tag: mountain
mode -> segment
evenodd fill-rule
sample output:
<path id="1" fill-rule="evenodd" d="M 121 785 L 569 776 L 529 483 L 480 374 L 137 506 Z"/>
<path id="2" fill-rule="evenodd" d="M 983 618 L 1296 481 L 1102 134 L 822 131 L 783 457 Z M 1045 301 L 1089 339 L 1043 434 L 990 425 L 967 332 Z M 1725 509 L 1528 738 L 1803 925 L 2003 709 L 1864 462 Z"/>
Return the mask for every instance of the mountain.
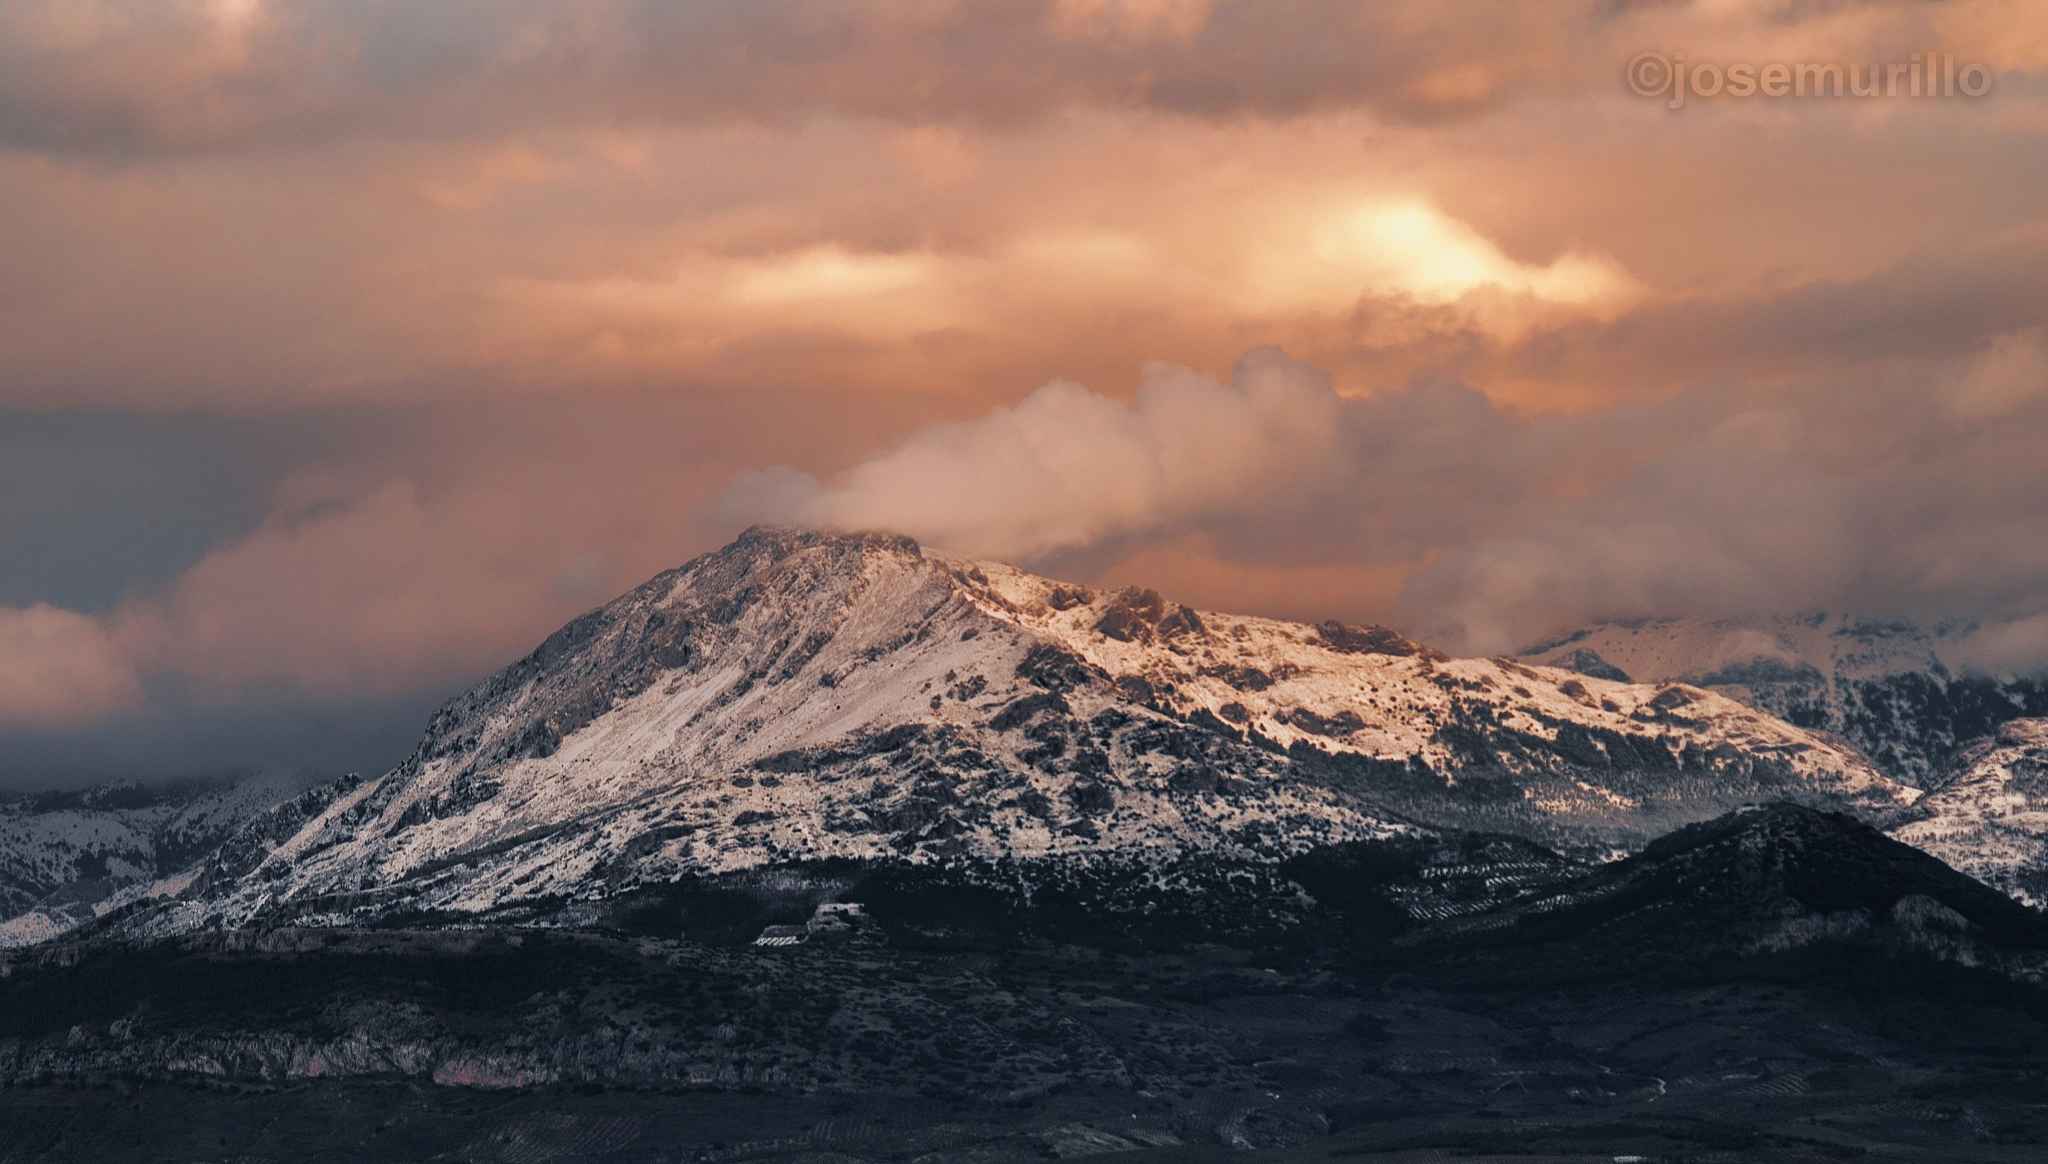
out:
<path id="1" fill-rule="evenodd" d="M 1957 662 L 1959 644 L 1976 628 L 1969 623 L 1947 623 L 1931 628 L 1901 622 L 1869 620 L 1841 614 L 1810 614 L 1741 620 L 1687 618 L 1616 621 L 1577 630 L 1530 647 L 1519 654 L 1524 660 L 1617 681 L 1683 683 L 1712 690 L 1801 726 L 1833 733 L 1853 741 L 1890 778 L 1921 787 L 1934 780 L 1958 745 L 1993 733 L 2014 718 L 2048 716 L 2048 684 L 2037 677 L 1997 678 L 1968 671 Z"/>
<path id="2" fill-rule="evenodd" d="M 0 948 L 43 940 L 124 903 L 129 898 L 144 891 L 172 892 L 186 884 L 179 878 L 253 819 L 312 784 L 311 778 L 292 772 L 276 772 L 240 779 L 206 779 L 159 785 L 109 784 L 75 791 L 17 795 L 0 801 L 0 918 Z"/>
<path id="3" fill-rule="evenodd" d="M 1898 956 L 1918 955 L 1967 967 L 1986 967 L 2039 986 L 2048 980 L 2048 919 L 1996 890 L 1850 816 L 1789 804 L 1747 807 L 1725 817 L 1681 828 L 1631 856 L 1554 887 L 1550 893 L 1440 926 L 1420 941 L 1455 944 L 1459 938 L 1490 934 L 1516 972 L 1615 975 L 1653 968 L 1698 973 L 1715 964 L 1824 947 Z"/>
<path id="4" fill-rule="evenodd" d="M 1014 914 L 974 910 L 967 926 L 933 928 L 933 898 L 873 892 L 900 864 L 859 887 L 871 913 L 852 934 L 778 948 L 652 926 L 285 927 L 190 933 L 155 942 L 65 941 L 0 953 L 0 1116 L 13 1157 L 127 1162 L 166 1159 L 753 1160 L 1010 1164 L 1119 1152 L 1156 1160 L 1494 1159 L 1607 1160 L 2031 1160 L 2048 1134 L 2048 993 L 2036 985 L 2048 921 L 1847 816 L 1775 804 L 1690 827 L 1537 898 L 1423 926 L 1377 926 L 1408 874 L 1372 864 L 1369 844 L 1319 849 L 1324 874 L 1289 863 L 1317 900 L 1284 889 L 1271 903 L 1300 916 L 1283 942 L 1214 942 L 1198 931 L 1155 944 L 1071 940 L 1038 924 L 1074 903 L 1042 901 Z M 1427 862 L 1518 863 L 1533 855 L 1503 841 L 1481 853 L 1402 840 Z M 798 899 L 825 888 L 785 873 L 757 878 L 760 894 Z"/>
<path id="5" fill-rule="evenodd" d="M 2037 907 L 2048 903 L 2048 718 L 2007 721 L 1993 736 L 1970 743 L 1958 751 L 1932 791 L 1910 810 L 1911 820 L 1891 830 L 1893 837 L 1931 853 L 1948 864 Z"/>
<path id="6" fill-rule="evenodd" d="M 1502 659 L 1453 659 L 1383 628 L 1302 624 L 1195 611 L 1139 587 L 1103 592 L 924 550 L 905 537 L 759 528 L 567 625 L 534 652 L 440 709 L 414 754 L 390 774 L 304 797 L 249 825 L 176 898 L 124 914 L 129 933 L 171 933 L 291 919 L 334 925 L 399 915 L 530 916 L 682 879 L 837 860 L 923 867 L 1092 863 L 1161 870 L 1186 857 L 1263 863 L 1323 846 L 1460 832 L 1506 834 L 1585 856 L 1606 856 L 1749 801 L 1788 798 L 1875 816 L 1904 809 L 1920 794 L 1883 776 L 1853 749 L 1690 685 L 1630 685 Z"/>

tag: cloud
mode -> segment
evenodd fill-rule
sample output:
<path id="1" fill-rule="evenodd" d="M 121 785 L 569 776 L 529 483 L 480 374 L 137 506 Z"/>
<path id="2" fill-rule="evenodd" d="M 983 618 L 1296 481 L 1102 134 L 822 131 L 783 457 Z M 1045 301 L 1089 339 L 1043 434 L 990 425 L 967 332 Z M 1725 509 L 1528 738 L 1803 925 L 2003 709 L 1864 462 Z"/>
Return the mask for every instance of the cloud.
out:
<path id="1" fill-rule="evenodd" d="M 1362 8 L 1323 0 L 1009 0 L 980 4 L 759 0 L 746 4 L 675 4 L 657 0 L 448 0 L 429 6 L 383 0 L 270 0 L 226 5 L 195 0 L 158 5 L 7 0 L 0 18 L 0 138 L 36 148 L 129 152 L 267 145 L 367 132 L 404 136 L 484 134 L 509 124 L 789 122 L 823 112 L 914 123 L 1016 124 L 1077 107 L 1155 108 L 1193 116 L 1291 115 L 1363 100 L 1413 112 L 1486 103 L 1514 83 L 1552 71 L 1575 43 L 1567 21 L 1497 1 L 1470 34 L 1445 40 L 1417 21 L 1414 1 Z M 1572 16 L 1590 17 L 1598 6 L 1581 2 Z"/>
<path id="2" fill-rule="evenodd" d="M 533 538 L 533 511 L 507 510 L 504 493 L 472 486 L 426 495 L 412 481 L 396 480 L 299 517 L 283 509 L 259 528 L 206 554 L 159 593 L 129 600 L 105 616 L 93 617 L 41 604 L 22 610 L 0 607 L 0 726 L 64 727 L 133 711 L 143 701 L 142 679 L 166 678 L 207 705 L 292 694 L 330 703 L 394 697 L 472 677 L 501 665 L 572 615 L 607 596 L 613 570 L 609 557 L 596 551 L 560 557 L 548 545 L 570 532 L 557 526 L 551 538 Z"/>
<path id="3" fill-rule="evenodd" d="M 1551 319 L 1610 318 L 1641 297 L 1645 289 L 1610 256 L 1574 249 L 1544 264 L 1518 262 L 1469 225 L 1451 218 L 1425 201 L 1410 199 L 1373 199 L 1329 208 L 1320 216 L 1310 217 L 1299 238 L 1268 238 L 1246 264 L 1250 278 L 1244 305 L 1255 310 L 1313 313 L 1360 300 L 1426 308 L 1459 308 L 1448 315 L 1457 325 L 1502 335 L 1517 335 L 1549 309 Z"/>
<path id="4" fill-rule="evenodd" d="M 1144 109 L 1197 118 L 1296 117 L 1342 107 L 1370 107 L 1389 117 L 1427 121 L 1469 116 L 1515 100 L 1615 88 L 1621 62 L 1647 45 L 1678 45 L 1700 59 L 1898 53 L 1936 44 L 2005 69 L 2039 68 L 2048 55 L 2042 17 L 2023 3 L 1804 5 L 1772 2 L 1622 5 L 1590 0 L 1534 5 L 1512 0 L 1475 0 L 1452 25 L 1426 0 L 994 0 L 984 3 L 757 0 L 743 4 L 679 4 L 658 0 L 272 0 L 185 0 L 140 6 L 92 0 L 7 0 L 0 8 L 0 139 L 37 149 L 142 152 L 274 146 L 361 135 L 489 137 L 508 126 L 787 124 L 823 113 L 919 124 L 1019 125 L 1078 109 Z"/>
<path id="5" fill-rule="evenodd" d="M 959 165 L 906 185 L 904 165 L 929 153 L 928 137 L 836 122 L 795 136 L 736 133 L 428 151 L 364 146 L 294 157 L 228 155 L 114 171 L 83 161 L 43 162 L 0 152 L 0 223 L 12 261 L 0 272 L 0 342 L 11 354 L 3 402 L 44 407 L 255 409 L 527 389 L 565 393 L 700 384 L 756 388 L 825 383 L 851 393 L 1009 393 L 1054 375 L 1122 378 L 1155 354 L 1194 366 L 1221 367 L 1255 340 L 1287 341 L 1307 353 L 1364 342 L 1383 352 L 1449 336 L 1510 343 L 1626 308 L 1644 290 L 1612 255 L 1570 238 L 1521 240 L 1511 249 L 1413 189 L 1397 190 L 1263 132 L 1211 128 L 1175 143 L 1136 123 L 1065 128 L 1031 140 L 956 139 Z M 1156 190 L 1161 201 L 1080 195 L 1106 167 Z M 1219 178 L 1250 163 L 1252 179 L 1218 190 Z"/>
<path id="6" fill-rule="evenodd" d="M 2048 391 L 2048 344 L 2044 344 L 2044 333 L 2040 326 L 1997 335 L 1988 343 L 1982 354 L 1972 360 L 1953 386 L 1948 398 L 1953 412 L 1967 418 L 1995 416 L 2015 411 Z"/>
<path id="7" fill-rule="evenodd" d="M 2040 668 L 2044 659 L 2048 659 L 2048 613 L 1995 623 L 1977 629 L 1965 636 L 1955 649 L 1956 661 L 1966 667 L 1994 674 L 2011 674 Z"/>
<path id="8" fill-rule="evenodd" d="M 1601 617 L 1831 610 L 1984 623 L 1972 660 L 1998 669 L 2040 666 L 2048 549 L 2038 537 L 2048 485 L 2048 396 L 2006 391 L 2030 383 L 2033 338 L 2023 330 L 1901 365 L 1892 376 L 1811 383 L 1796 391 L 1717 383 L 1654 399 L 1572 412 L 1524 412 L 1450 379 L 1426 379 L 1363 397 L 1340 394 L 1322 370 L 1266 347 L 1245 354 L 1226 378 L 1154 363 L 1128 401 L 1062 380 L 970 419 L 921 424 L 914 408 L 883 425 L 865 403 L 822 393 L 801 401 L 735 395 L 722 418 L 705 402 L 584 402 L 552 412 L 444 415 L 364 431 L 418 430 L 384 468 L 359 459 L 350 473 L 314 466 L 275 483 L 271 515 L 161 584 L 98 616 L 38 604 L 0 615 L 0 726 L 63 727 L 137 711 L 145 683 L 170 682 L 215 707 L 288 693 L 338 707 L 462 682 L 508 661 L 585 606 L 714 543 L 677 516 L 699 509 L 726 532 L 754 519 L 899 529 L 936 546 L 1005 558 L 1079 580 L 1148 583 L 1209 607 L 1393 622 L 1466 652 L 1510 650 L 1555 628 Z M 814 441 L 797 466 L 758 469 L 806 429 Z M 1978 405 L 1985 384 L 2000 387 L 1996 412 Z"/>
<path id="9" fill-rule="evenodd" d="M 163 598 L 133 606 L 129 617 L 149 623 L 150 657 L 158 669 L 177 671 L 223 698 L 275 683 L 330 697 L 390 694 L 458 672 L 482 670 L 493 664 L 493 643 L 548 591 L 549 573 L 503 537 L 478 536 L 493 516 L 474 507 L 475 495 L 427 502 L 410 482 L 396 481 L 312 522 L 276 521 L 211 553 L 185 573 Z"/>
<path id="10" fill-rule="evenodd" d="M 965 552 L 1032 557 L 1198 520 L 1308 485 L 1336 438 L 1334 419 L 1339 402 L 1325 378 L 1272 352 L 1256 352 L 1241 362 L 1229 385 L 1184 369 L 1154 366 L 1134 401 L 1128 405 L 1058 381 L 974 423 L 938 426 L 849 471 L 829 490 L 817 491 L 794 510 L 800 520 L 844 527 L 889 526 Z M 787 492 L 786 480 L 771 485 Z"/>
<path id="11" fill-rule="evenodd" d="M 90 721 L 134 707 L 143 697 L 136 673 L 103 621 L 41 603 L 24 608 L 0 607 L 0 727 L 62 727 Z"/>
<path id="12" fill-rule="evenodd" d="M 1324 373 L 1271 347 L 1241 357 L 1228 381 L 1165 364 L 1152 364 L 1129 403 L 1060 380 L 975 421 L 937 424 L 823 482 L 785 467 L 739 475 L 711 511 L 728 525 L 750 520 L 791 520 L 847 528 L 890 528 L 950 549 L 1046 565 L 1109 546 L 1130 547 L 1199 533 L 1242 548 L 1241 557 L 1283 562 L 1377 566 L 1411 561 L 1494 522 L 1520 504 L 1538 506 L 1595 469 L 1606 417 L 1570 424 L 1531 422 L 1460 385 L 1440 383 L 1363 399 L 1339 396 Z"/>
<path id="13" fill-rule="evenodd" d="M 1129 576 L 1124 561 L 1171 563 L 1196 585 L 1241 593 L 1245 571 L 1264 570 L 1265 606 L 1302 614 L 1285 594 L 1291 570 L 1327 596 L 1332 569 L 1355 579 L 1372 614 L 1430 632 L 1455 649 L 1484 653 L 1513 649 L 1550 630 L 1601 618 L 1688 614 L 1732 616 L 1823 609 L 1927 619 L 1973 616 L 1995 626 L 2034 626 L 2048 600 L 2048 550 L 2038 536 L 2048 495 L 2048 407 L 2032 396 L 1993 417 L 1956 412 L 1988 359 L 2000 369 L 2012 361 L 2002 340 L 1989 355 L 1963 356 L 1915 375 L 1784 393 L 1725 386 L 1695 389 L 1661 400 L 1572 414 L 1522 415 L 1452 382 L 1427 382 L 1361 399 L 1337 396 L 1320 373 L 1268 348 L 1244 357 L 1228 383 L 1158 366 L 1129 404 L 1060 382 L 977 421 L 934 426 L 828 481 L 759 474 L 733 484 L 727 510 L 846 527 L 899 529 L 938 545 L 1102 576 Z M 2048 664 L 2035 636 L 2015 630 L 1985 639 L 2004 666 Z"/>
<path id="14" fill-rule="evenodd" d="M 0 3 L 65 27 L 1 38 L 0 139 L 0 347 L 10 354 L 0 404 L 237 411 L 468 393 L 828 385 L 845 392 L 1007 401 L 1055 376 L 1126 394 L 1145 358 L 1217 370 L 1251 346 L 1274 342 L 1319 365 L 1348 394 L 1443 374 L 1530 407 L 1601 402 L 1671 388 L 1675 372 L 1862 357 L 1974 312 L 2006 332 L 2038 323 L 2039 282 L 2007 255 L 2038 255 L 2039 94 L 2016 81 L 1985 102 L 1659 110 L 1628 95 L 1618 78 L 1627 54 L 1595 38 L 1558 90 L 1493 65 L 1496 52 L 1554 54 L 1559 9 L 1511 3 L 1487 26 L 1448 28 L 1430 6 L 1211 5 L 1188 42 L 1162 24 L 1129 45 L 1119 13 L 1181 13 L 1177 5 L 1089 6 L 1097 32 L 1056 35 L 1051 4 L 796 6 L 755 28 L 757 6 L 328 3 L 259 5 L 226 32 L 214 6 Z M 940 29 L 1002 59 L 958 83 L 1033 84 L 1031 115 L 885 114 L 858 104 L 865 86 L 944 86 L 959 57 L 903 47 Z M 1902 310 L 1858 333 L 1825 319 L 1830 291 L 1911 257 L 1936 276 L 2006 274 L 2005 295 L 1901 296 Z M 1452 121 L 1400 119 L 1382 107 L 1413 62 L 1481 72 L 1489 97 Z M 1234 111 L 1213 117 L 1025 72 L 1034 51 L 1127 80 L 1206 70 L 1182 95 Z M 1819 9 L 1715 8 L 1763 44 Z M 708 70 L 734 72 L 716 99 L 760 102 L 720 113 L 688 96 Z M 1299 82 L 1311 101 L 1294 112 L 1242 115 Z M 1623 26 L 1700 6 L 1605 6 Z M 1041 31 L 997 49 L 1009 24 Z M 713 22 L 671 45 L 677 22 Z M 831 61 L 875 59 L 835 79 Z"/>
<path id="15" fill-rule="evenodd" d="M 1051 25 L 1053 33 L 1074 36 L 1102 37 L 1137 42 L 1159 37 L 1185 42 L 1200 32 L 1211 17 L 1216 0 L 1054 0 Z"/>
<path id="16" fill-rule="evenodd" d="M 108 461 L 149 469 L 144 445 L 180 437 L 236 473 L 243 520 L 122 564 L 134 573 L 72 582 L 68 602 L 0 603 L 0 732 L 11 755 L 53 756 L 55 732 L 100 755 L 80 734 L 99 723 L 110 739 L 207 738 L 227 763 L 288 761 L 288 741 L 249 722 L 273 705 L 317 748 L 353 736 L 347 709 L 419 707 L 519 657 L 569 618 L 713 545 L 688 515 L 740 467 L 777 452 L 829 453 L 840 440 L 873 445 L 908 427 L 887 408 L 823 393 L 783 392 L 525 401 L 516 409 L 455 404 L 256 418 L 190 433 L 178 417 L 72 443 L 45 438 L 36 458 L 10 448 L 14 482 L 53 481 L 52 496 L 109 491 L 77 537 L 77 554 L 97 556 L 105 575 L 111 546 L 132 544 L 131 523 L 165 522 L 159 499 L 134 497 L 148 477 L 109 481 Z M 20 534 L 21 491 L 0 494 L 0 533 Z M 151 764 L 147 751 L 108 757 L 123 772 Z M 21 425 L 29 437 L 69 431 L 55 418 Z M 164 753 L 165 771 L 190 771 L 193 752 Z M 9 580 L 62 594 L 46 575 Z M 232 722 L 249 747 L 224 741 Z M 171 492 L 170 509 L 194 496 Z"/>
<path id="17" fill-rule="evenodd" d="M 1487 3 L 1451 22 L 1433 0 L 1035 0 L 678 4 L 649 0 L 166 0 L 0 0 L 0 409 L 0 531 L 19 552 L 0 582 L 11 625 L 48 627 L 99 685 L 61 680 L 66 656 L 23 649 L 8 672 L 20 706 L 62 690 L 72 711 L 0 712 L 23 724 L 132 712 L 120 675 L 215 706 L 286 691 L 328 708 L 459 684 L 515 656 L 579 608 L 708 546 L 698 513 L 726 530 L 758 516 L 891 526 L 1078 577 L 1147 583 L 1220 608 L 1395 621 L 1460 649 L 1494 650 L 1586 616 L 1822 607 L 1987 620 L 1986 658 L 2035 658 L 2040 556 L 2047 233 L 2038 195 L 2048 8 L 2020 3 Z M 1933 44 L 2002 70 L 1984 102 L 1693 103 L 1675 114 L 1626 93 L 1620 67 L 1646 46 L 1709 59 L 1900 58 Z M 52 432 L 132 419 L 138 434 L 89 465 Z"/>

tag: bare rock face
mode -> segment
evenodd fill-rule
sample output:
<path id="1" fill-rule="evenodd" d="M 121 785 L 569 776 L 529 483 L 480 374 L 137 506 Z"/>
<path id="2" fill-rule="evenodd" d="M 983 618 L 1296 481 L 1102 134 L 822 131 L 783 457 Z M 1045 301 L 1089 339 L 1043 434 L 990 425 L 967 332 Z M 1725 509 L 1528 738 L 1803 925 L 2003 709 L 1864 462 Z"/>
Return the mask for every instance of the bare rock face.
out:
<path id="1" fill-rule="evenodd" d="M 1317 632 L 1332 649 L 1342 653 L 1391 655 L 1400 657 L 1419 656 L 1438 662 L 1448 661 L 1448 655 L 1410 639 L 1389 628 L 1377 626 L 1363 627 L 1353 626 L 1332 620 L 1317 625 Z"/>
<path id="2" fill-rule="evenodd" d="M 1960 748 L 1932 791 L 1914 807 L 1910 821 L 1891 830 L 1892 836 L 1934 855 L 1954 867 L 2035 907 L 2048 905 L 2048 718 L 2008 721 L 1996 734 Z"/>
<path id="3" fill-rule="evenodd" d="M 1454 659 L 1381 628 L 1314 626 L 1193 610 L 1141 588 L 1102 594 L 1000 565 L 930 554 L 902 536 L 759 528 L 567 625 L 529 655 L 441 709 L 412 757 L 389 774 L 281 807 L 237 836 L 186 890 L 122 915 L 123 930 L 147 935 L 287 920 L 333 925 L 391 915 L 512 916 L 535 903 L 589 900 L 683 877 L 836 859 L 906 863 L 1109 861 L 1164 868 L 1190 856 L 1269 862 L 1325 845 L 1461 830 L 1507 834 L 1588 856 L 1631 850 L 1669 830 L 1757 800 L 1789 799 L 1875 817 L 1905 810 L 1920 794 L 1876 771 L 1854 748 L 1691 685 L 1634 685 L 1506 660 Z"/>

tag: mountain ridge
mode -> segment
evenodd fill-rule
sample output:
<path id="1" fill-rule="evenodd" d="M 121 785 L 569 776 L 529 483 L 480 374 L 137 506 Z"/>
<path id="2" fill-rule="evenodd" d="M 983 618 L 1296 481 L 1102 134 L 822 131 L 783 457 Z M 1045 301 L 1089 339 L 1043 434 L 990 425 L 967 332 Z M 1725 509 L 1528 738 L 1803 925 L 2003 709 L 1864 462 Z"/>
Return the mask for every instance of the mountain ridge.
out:
<path id="1" fill-rule="evenodd" d="M 402 908 L 474 914 L 601 897 L 682 876 L 829 858 L 919 863 L 990 858 L 1056 860 L 1092 852 L 1163 865 L 1190 851 L 1265 862 L 1322 845 L 1452 830 L 1511 834 L 1587 856 L 1610 855 L 1744 802 L 1789 797 L 1874 815 L 1905 809 L 1919 794 L 1881 775 L 1852 749 L 1693 687 L 1618 684 L 1502 659 L 1453 659 L 1386 629 L 1303 624 L 1192 610 L 1141 587 L 1105 592 L 922 549 L 904 537 L 760 527 L 566 625 L 532 653 L 441 708 L 412 757 L 391 772 L 279 810 L 221 853 L 186 891 L 134 916 L 130 931 L 168 933 L 289 918 L 304 924 L 342 924 Z"/>
<path id="2" fill-rule="evenodd" d="M 1887 776 L 1920 787 L 1936 779 L 1957 747 L 1995 733 L 2005 721 L 2048 715 L 2048 684 L 2038 676 L 1993 677 L 1968 667 L 1963 646 L 1976 624 L 1956 619 L 1930 626 L 1837 613 L 1810 613 L 1741 619 L 1675 618 L 1616 620 L 1580 628 L 1525 648 L 1520 657 L 1616 681 L 1681 682 L 1712 690 L 1806 728 L 1830 732 L 1854 742 Z"/>
<path id="3" fill-rule="evenodd" d="M 2048 719 L 2019 719 L 2006 722 L 1997 733 L 1960 748 L 1931 791 L 1906 814 L 1907 820 L 1889 830 L 1894 837 L 1927 851 L 1954 867 L 2037 907 L 2048 904 Z"/>
<path id="4" fill-rule="evenodd" d="M 0 918 L 0 948 L 46 939 L 150 893 L 166 894 L 184 886 L 193 866 L 235 836 L 245 825 L 313 783 L 312 778 L 289 770 L 240 777 L 205 778 L 152 786 L 127 781 L 81 789 L 0 796 Z"/>

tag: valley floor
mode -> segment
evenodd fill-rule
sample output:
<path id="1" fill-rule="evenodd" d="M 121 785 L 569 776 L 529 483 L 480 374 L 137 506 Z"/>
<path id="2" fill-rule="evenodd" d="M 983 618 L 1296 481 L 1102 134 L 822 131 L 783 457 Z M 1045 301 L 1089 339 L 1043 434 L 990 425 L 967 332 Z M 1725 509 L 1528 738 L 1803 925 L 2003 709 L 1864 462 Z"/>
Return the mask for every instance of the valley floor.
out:
<path id="1" fill-rule="evenodd" d="M 88 952 L 59 971 L 16 966 L 5 984 L 0 1161 L 547 1161 L 1020 1162 L 1097 1155 L 1118 1160 L 1675 1160 L 2040 1160 L 2048 1138 L 2048 1047 L 2031 992 L 1970 991 L 1971 981 L 1762 969 L 1718 980 L 1674 978 L 1566 986 L 1451 981 L 1410 967 L 1351 965 L 1314 952 L 1267 958 L 1212 945 L 1135 955 L 1027 939 L 914 949 L 860 944 L 766 952 L 600 936 L 442 934 L 397 957 L 404 935 L 333 935 L 335 946 L 263 951 Z M 433 1082 L 464 1062 L 475 1072 L 554 1071 L 551 1082 L 491 1088 Z M 210 999 L 190 989 L 203 976 L 218 985 Z"/>

